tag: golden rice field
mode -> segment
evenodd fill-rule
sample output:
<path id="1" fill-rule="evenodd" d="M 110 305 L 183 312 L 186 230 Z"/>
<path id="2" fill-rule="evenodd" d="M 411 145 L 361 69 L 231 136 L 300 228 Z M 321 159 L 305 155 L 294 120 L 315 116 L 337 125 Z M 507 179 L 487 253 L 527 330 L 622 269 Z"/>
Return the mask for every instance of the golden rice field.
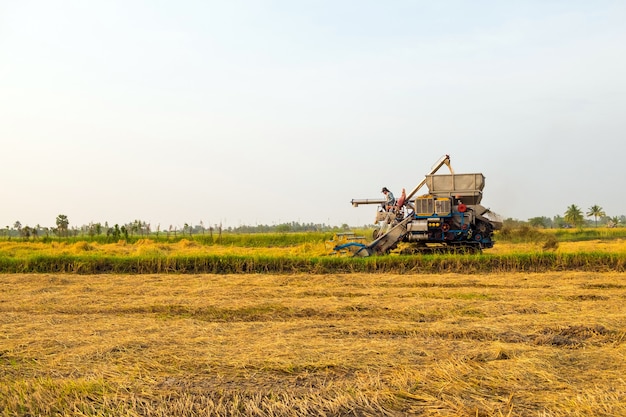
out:
<path id="1" fill-rule="evenodd" d="M 626 416 L 626 242 L 620 238 L 581 241 L 560 241 L 547 249 L 545 242 L 499 242 L 481 255 L 388 256 L 360 259 L 329 257 L 329 246 L 318 240 L 281 244 L 202 244 L 196 241 L 158 242 L 149 239 L 115 243 L 0 240 L 0 416 L 406 416 Z"/>
<path id="2" fill-rule="evenodd" d="M 547 248 L 545 243 L 518 243 L 502 242 L 481 254 L 401 255 L 402 247 L 390 255 L 365 258 L 331 256 L 332 246 L 319 241 L 296 243 L 287 241 L 275 246 L 247 245 L 202 244 L 194 240 L 184 240 L 166 243 L 143 239 L 131 244 L 123 240 L 116 243 L 102 243 L 83 241 L 73 242 L 38 242 L 0 241 L 0 273 L 71 273 L 86 274 L 109 273 L 127 274 L 166 273 L 347 273 L 355 272 L 370 273 L 439 273 L 448 272 L 471 273 L 512 272 L 542 272 L 572 270 L 625 272 L 626 268 L 626 243 L 621 239 L 561 242 Z"/>
<path id="3" fill-rule="evenodd" d="M 204 245 L 192 240 L 183 239 L 177 242 L 169 243 L 157 242 L 150 239 L 143 239 L 131 244 L 124 240 L 114 243 L 103 243 L 80 241 L 75 243 L 59 242 L 54 241 L 49 243 L 40 242 L 0 241 L 0 256 L 56 255 L 79 255 L 84 254 L 106 256 L 162 256 L 175 255 L 190 256 L 213 255 L 236 255 L 251 256 L 258 255 L 275 257 L 286 256 L 314 257 L 327 256 L 332 252 L 332 246 L 322 242 L 311 242 L 297 245 L 266 247 L 251 247 L 231 245 Z M 566 242 L 559 242 L 558 247 L 551 252 L 567 254 L 585 252 L 614 253 L 626 255 L 626 240 L 620 238 L 607 240 L 603 239 L 595 239 L 583 241 Z M 514 243 L 498 241 L 494 247 L 486 250 L 485 254 L 500 255 L 538 253 L 546 252 L 542 242 Z"/>
<path id="4" fill-rule="evenodd" d="M 564 271 L 543 273 L 438 274 L 146 274 L 142 275 L 0 274 L 0 416 L 405 416 L 626 416 L 626 277 L 625 273 Z"/>

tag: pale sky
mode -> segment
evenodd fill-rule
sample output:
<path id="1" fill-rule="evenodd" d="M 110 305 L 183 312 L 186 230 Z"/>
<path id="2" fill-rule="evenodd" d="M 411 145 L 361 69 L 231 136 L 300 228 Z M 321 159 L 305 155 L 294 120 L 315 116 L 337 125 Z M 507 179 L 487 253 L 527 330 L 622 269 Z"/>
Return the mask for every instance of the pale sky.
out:
<path id="1" fill-rule="evenodd" d="M 343 1 L 339 0 L 159 1 L 58 1 L 0 0 L 0 227 L 12 224 L 54 226 L 57 214 L 66 214 L 72 227 L 94 222 L 127 223 L 137 219 L 165 227 L 200 223 L 233 226 L 290 222 L 362 225 L 374 222 L 375 206 L 351 207 L 352 198 L 381 198 L 380 189 L 385 185 L 398 195 L 401 188 L 412 189 L 443 154 L 450 154 L 455 172 L 482 172 L 486 177 L 483 204 L 502 216 L 523 219 L 561 214 L 573 203 L 584 212 L 597 203 L 610 216 L 626 215 L 626 163 L 626 1 Z"/>

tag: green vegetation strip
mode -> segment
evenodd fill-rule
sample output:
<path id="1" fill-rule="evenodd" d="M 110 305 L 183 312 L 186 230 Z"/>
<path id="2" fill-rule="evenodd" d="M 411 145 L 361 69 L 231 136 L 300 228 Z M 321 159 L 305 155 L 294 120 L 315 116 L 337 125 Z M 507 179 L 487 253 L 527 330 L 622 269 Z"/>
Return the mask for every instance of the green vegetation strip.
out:
<path id="1" fill-rule="evenodd" d="M 307 273 L 318 274 L 359 272 L 360 273 L 434 273 L 539 272 L 567 270 L 606 271 L 626 271 L 626 256 L 620 254 L 604 253 L 581 253 L 571 254 L 538 253 L 534 254 L 490 255 L 449 255 L 393 256 L 363 258 L 323 257 L 304 258 L 300 257 L 245 256 L 235 255 L 174 256 L 145 256 L 125 257 L 119 256 L 61 255 L 57 256 L 39 255 L 21 258 L 0 257 L 0 273 L 66 273 L 89 274 L 107 273 L 122 274 L 171 273 L 214 273 L 218 274 L 259 273 Z"/>

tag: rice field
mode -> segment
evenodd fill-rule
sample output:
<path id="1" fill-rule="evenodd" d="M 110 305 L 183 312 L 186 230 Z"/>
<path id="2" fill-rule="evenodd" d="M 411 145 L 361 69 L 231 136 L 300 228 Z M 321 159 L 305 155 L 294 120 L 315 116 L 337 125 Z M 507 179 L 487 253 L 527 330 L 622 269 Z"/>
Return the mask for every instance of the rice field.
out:
<path id="1" fill-rule="evenodd" d="M 0 274 L 0 416 L 305 416 L 312 415 L 395 416 L 626 416 L 626 277 L 623 273 L 562 271 L 542 273 L 438 274 L 148 274 L 144 275 Z"/>
<path id="2" fill-rule="evenodd" d="M 276 246 L 205 244 L 185 239 L 176 242 L 166 243 L 148 239 L 141 239 L 131 244 L 124 240 L 114 243 L 102 243 L 85 241 L 69 242 L 36 242 L 0 241 L 0 273 L 77 273 L 81 274 L 112 273 L 122 274 L 135 273 L 311 273 L 438 273 L 447 272 L 470 273 L 511 272 L 543 272 L 559 270 L 612 271 L 626 271 L 626 241 L 619 238 L 607 240 L 603 239 L 558 242 L 554 247 L 546 248 L 545 242 L 498 242 L 494 248 L 487 250 L 482 254 L 402 255 L 395 253 L 385 256 L 366 258 L 357 258 L 330 256 L 333 247 L 322 241 L 314 241 L 290 243 L 286 241 Z"/>
<path id="3" fill-rule="evenodd" d="M 579 241 L 569 233 L 548 247 L 545 239 L 507 239 L 480 255 L 392 255 L 362 259 L 331 256 L 323 240 L 302 236 L 290 241 L 288 236 L 226 238 L 220 243 L 181 239 L 170 243 L 149 239 L 113 242 L 83 241 L 0 241 L 0 416 L 383 416 L 626 416 L 626 244 L 621 236 L 610 238 L 597 233 Z"/>

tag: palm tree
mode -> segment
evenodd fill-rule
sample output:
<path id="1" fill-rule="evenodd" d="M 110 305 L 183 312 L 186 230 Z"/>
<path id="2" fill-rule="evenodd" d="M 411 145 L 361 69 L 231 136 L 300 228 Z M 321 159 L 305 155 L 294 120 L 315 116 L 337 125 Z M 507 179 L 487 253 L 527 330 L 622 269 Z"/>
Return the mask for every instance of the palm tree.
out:
<path id="1" fill-rule="evenodd" d="M 60 236 L 63 235 L 67 236 L 68 227 L 69 225 L 69 221 L 66 215 L 62 214 L 59 214 L 56 219 L 56 223 L 58 230 Z"/>
<path id="2" fill-rule="evenodd" d="M 587 217 L 594 217 L 595 223 L 596 228 L 597 226 L 597 221 L 598 217 L 603 217 L 606 215 L 602 208 L 603 207 L 601 207 L 597 205 L 593 205 L 586 214 Z"/>
<path id="3" fill-rule="evenodd" d="M 567 209 L 564 216 L 565 221 L 575 226 L 582 226 L 584 218 L 581 210 L 575 204 L 571 204 Z"/>

